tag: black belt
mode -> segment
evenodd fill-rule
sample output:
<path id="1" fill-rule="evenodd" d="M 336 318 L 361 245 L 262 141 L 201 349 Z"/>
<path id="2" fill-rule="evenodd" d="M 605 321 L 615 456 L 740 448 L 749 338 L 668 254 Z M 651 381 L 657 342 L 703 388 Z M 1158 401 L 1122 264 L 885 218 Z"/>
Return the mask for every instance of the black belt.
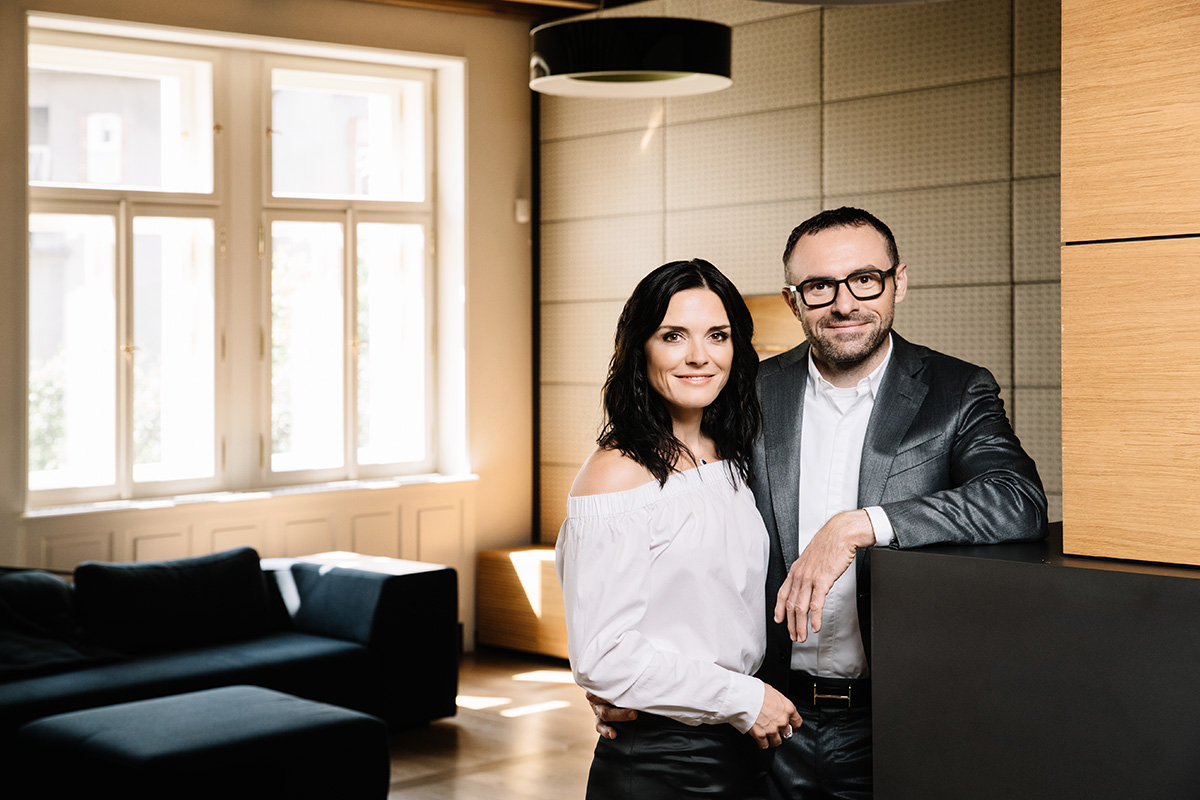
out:
<path id="1" fill-rule="evenodd" d="M 797 707 L 820 708 L 824 707 L 839 708 L 865 708 L 871 706 L 871 686 L 869 678 L 825 678 L 811 675 L 801 671 L 791 671 L 788 696 Z"/>

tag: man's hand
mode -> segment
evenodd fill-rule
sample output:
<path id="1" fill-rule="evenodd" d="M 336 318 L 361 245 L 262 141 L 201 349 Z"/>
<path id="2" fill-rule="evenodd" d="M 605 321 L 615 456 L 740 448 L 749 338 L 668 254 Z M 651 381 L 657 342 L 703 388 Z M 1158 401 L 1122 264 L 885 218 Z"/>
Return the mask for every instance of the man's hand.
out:
<path id="1" fill-rule="evenodd" d="M 596 717 L 595 729 L 603 738 L 614 739 L 618 736 L 616 730 L 606 723 L 631 721 L 637 718 L 637 711 L 617 707 L 590 692 L 586 692 L 586 697 Z"/>
<path id="2" fill-rule="evenodd" d="M 835 582 L 853 562 L 858 548 L 875 545 L 875 533 L 866 510 L 858 509 L 837 514 L 823 525 L 794 563 L 777 596 L 774 618 L 777 623 L 787 620 L 790 637 L 793 642 L 804 642 L 807 638 L 811 615 L 811 630 L 820 632 L 822 611 L 827 594 Z"/>
<path id="3" fill-rule="evenodd" d="M 749 731 L 761 750 L 779 746 L 783 739 L 790 738 L 794 730 L 800 727 L 802 719 L 792 702 L 769 684 L 764 684 L 765 688 L 763 705 L 756 721 Z"/>

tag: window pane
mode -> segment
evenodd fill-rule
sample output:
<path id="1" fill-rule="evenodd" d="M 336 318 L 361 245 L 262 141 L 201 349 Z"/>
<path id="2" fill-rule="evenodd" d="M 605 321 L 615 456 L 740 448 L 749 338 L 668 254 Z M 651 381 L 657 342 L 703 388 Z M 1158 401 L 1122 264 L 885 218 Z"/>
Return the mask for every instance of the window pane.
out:
<path id="1" fill-rule="evenodd" d="M 139 482 L 210 477 L 214 476 L 214 227 L 211 219 L 137 217 L 134 221 L 133 285 L 133 479 Z"/>
<path id="2" fill-rule="evenodd" d="M 420 225 L 364 223 L 357 226 L 358 246 L 357 273 L 357 450 L 360 465 L 424 460 L 426 447 L 426 327 L 424 233 Z"/>
<path id="3" fill-rule="evenodd" d="M 114 291 L 115 219 L 105 215 L 31 214 L 30 221 L 29 318 L 29 485 L 31 490 L 106 485 L 115 483 L 116 312 Z"/>
<path id="4" fill-rule="evenodd" d="M 271 298 L 272 302 L 272 470 L 281 471 L 342 467 L 344 460 L 344 352 L 343 229 L 340 223 L 277 221 L 271 227 L 272 246 Z"/>
<path id="5" fill-rule="evenodd" d="M 208 193 L 213 189 L 212 65 L 205 62 L 34 44 L 30 46 L 29 81 L 29 177 L 32 184 Z"/>
<path id="6" fill-rule="evenodd" d="M 423 83 L 413 81 L 276 69 L 272 71 L 272 192 L 275 197 L 347 197 L 386 200 L 422 201 L 425 193 L 424 160 Z"/>

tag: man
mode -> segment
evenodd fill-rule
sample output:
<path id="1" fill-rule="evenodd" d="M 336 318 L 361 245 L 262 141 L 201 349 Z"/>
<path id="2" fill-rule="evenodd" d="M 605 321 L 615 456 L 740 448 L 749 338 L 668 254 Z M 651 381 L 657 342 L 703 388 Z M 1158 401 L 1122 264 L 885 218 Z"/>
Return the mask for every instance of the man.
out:
<path id="1" fill-rule="evenodd" d="M 1034 463 L 1022 449 L 1006 418 L 996 382 L 987 370 L 908 342 L 891 331 L 895 306 L 907 293 L 907 267 L 899 259 L 893 235 L 885 224 L 861 209 L 841 208 L 816 215 L 793 230 L 784 253 L 785 287 L 781 294 L 805 330 L 807 342 L 761 365 L 758 383 L 765 430 L 755 454 L 753 491 L 771 539 L 768 578 L 768 647 L 760 676 L 789 696 L 805 721 L 776 751 L 772 766 L 773 795 L 778 798 L 871 798 L 872 780 L 869 656 L 869 556 L 871 546 L 912 547 L 942 543 L 972 544 L 1041 539 L 1046 533 L 1046 500 Z M 614 735 L 604 722 L 628 719 L 633 713 L 595 704 L 600 732 Z"/>

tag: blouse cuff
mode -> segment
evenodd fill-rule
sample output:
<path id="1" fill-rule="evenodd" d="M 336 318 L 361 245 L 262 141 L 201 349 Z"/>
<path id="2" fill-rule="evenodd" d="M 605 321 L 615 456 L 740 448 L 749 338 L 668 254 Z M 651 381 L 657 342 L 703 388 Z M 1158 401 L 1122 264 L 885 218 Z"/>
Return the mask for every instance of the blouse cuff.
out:
<path id="1" fill-rule="evenodd" d="M 723 716 L 741 733 L 747 733 L 757 720 L 764 701 L 765 691 L 763 682 L 756 678 L 735 672 L 729 672 L 730 684 L 726 693 L 725 712 Z"/>

